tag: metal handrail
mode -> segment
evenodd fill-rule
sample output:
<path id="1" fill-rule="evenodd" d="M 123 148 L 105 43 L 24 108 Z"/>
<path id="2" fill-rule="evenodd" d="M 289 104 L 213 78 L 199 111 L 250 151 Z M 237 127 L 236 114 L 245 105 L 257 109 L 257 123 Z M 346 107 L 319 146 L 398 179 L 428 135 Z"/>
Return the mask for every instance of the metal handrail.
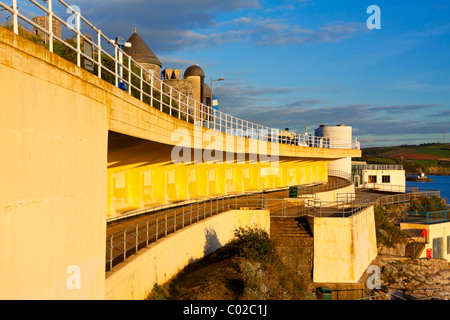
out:
<path id="1" fill-rule="evenodd" d="M 177 202 L 175 203 L 167 203 L 155 205 L 146 208 L 140 209 L 132 210 L 122 213 L 119 215 L 112 216 L 107 218 L 107 223 L 112 223 L 120 220 L 124 220 L 133 217 L 145 214 L 148 214 L 152 212 L 158 212 L 167 209 L 175 209 L 178 207 L 185 206 L 191 204 L 203 203 L 207 201 L 214 200 L 221 200 L 229 198 L 242 197 L 251 195 L 257 193 L 248 192 L 246 193 L 239 193 L 210 197 L 206 197 Z"/>
<path id="2" fill-rule="evenodd" d="M 318 217 L 322 217 L 326 210 L 334 210 L 333 217 L 349 217 L 371 206 L 378 204 L 379 199 L 374 202 L 369 195 L 361 197 L 351 193 L 337 193 L 337 201 L 322 201 L 316 198 L 299 201 L 292 199 L 268 199 L 266 194 L 257 193 L 255 194 L 241 194 L 207 199 L 202 202 L 190 203 L 188 209 L 184 206 L 173 208 L 165 212 L 153 215 L 147 219 L 107 237 L 106 260 L 106 268 L 110 270 L 117 263 L 126 260 L 129 254 L 137 252 L 140 248 L 145 247 L 167 235 L 206 218 L 229 210 L 243 208 L 271 210 L 271 217 L 296 217 L 307 215 Z M 420 194 L 405 194 L 408 198 L 420 195 Z M 384 196 L 383 198 L 392 196 Z"/>
<path id="3" fill-rule="evenodd" d="M 201 203 L 199 202 L 190 204 L 189 210 L 184 206 L 153 215 L 146 219 L 134 225 L 121 230 L 107 237 L 106 240 L 107 245 L 106 250 L 106 266 L 107 270 L 111 270 L 113 266 L 122 261 L 125 261 L 130 254 L 135 253 L 142 247 L 146 247 L 151 243 L 157 241 L 171 233 L 184 228 L 194 223 L 225 211 L 242 208 L 263 209 L 268 207 L 268 203 L 265 194 L 260 194 L 256 195 L 249 195 L 224 198 L 208 199 Z"/>
<path id="4" fill-rule="evenodd" d="M 419 192 L 419 188 L 418 187 L 402 185 L 383 184 L 375 183 L 370 183 L 364 182 L 361 186 L 361 188 L 365 188 L 370 189 L 386 192 L 399 193 L 417 193 Z M 432 192 L 436 192 L 436 190 L 426 189 L 420 189 L 421 191 L 420 192 L 424 192 L 428 191 Z"/>
<path id="5" fill-rule="evenodd" d="M 429 224 L 433 223 L 446 222 L 450 221 L 450 218 L 448 214 L 449 213 L 449 209 L 444 210 L 431 212 L 411 211 L 405 211 L 403 217 L 403 222 L 415 222 L 413 221 L 424 223 L 428 225 Z M 423 221 L 425 218 L 425 222 Z"/>
<path id="6" fill-rule="evenodd" d="M 336 177 L 341 179 L 339 181 L 335 181 L 331 183 L 329 182 L 325 183 L 306 186 L 297 186 L 297 194 L 301 197 L 308 197 L 318 193 L 340 189 L 351 185 L 353 184 L 351 174 L 343 171 L 335 170 L 328 170 L 328 176 Z"/>
<path id="7" fill-rule="evenodd" d="M 305 204 L 304 209 L 301 214 L 304 215 L 310 215 L 316 217 L 349 217 L 373 205 L 373 203 L 371 200 L 370 195 L 360 197 L 356 197 L 356 194 L 346 193 L 344 194 L 337 194 L 337 201 L 326 201 L 315 198 L 316 199 L 307 199 Z M 325 214 L 326 211 L 329 214 Z"/>
<path id="8" fill-rule="evenodd" d="M 415 242 L 413 246 L 413 257 L 415 260 L 416 256 L 416 251 L 419 247 L 421 243 L 422 244 L 425 245 L 427 242 L 427 237 L 424 237 L 421 233 L 421 235 Z"/>
<path id="9" fill-rule="evenodd" d="M 375 205 L 381 205 L 379 206 L 390 204 L 409 202 L 412 199 L 419 197 L 434 197 L 432 196 L 440 197 L 440 191 L 417 191 L 419 192 L 409 193 L 404 193 L 392 195 L 388 195 L 381 197 L 380 197 L 375 201 Z"/>
<path id="10" fill-rule="evenodd" d="M 403 170 L 403 165 L 393 164 L 368 164 L 364 165 L 359 165 L 365 170 Z"/>
<path id="11" fill-rule="evenodd" d="M 360 142 L 355 139 L 324 138 L 324 137 L 296 134 L 295 139 L 283 139 L 279 129 L 267 127 L 238 118 L 217 110 L 213 110 L 211 106 L 200 103 L 165 83 L 147 70 L 126 53 L 114 40 L 110 39 L 72 7 L 62 0 L 48 0 L 48 8 L 44 7 L 35 0 L 28 0 L 48 16 L 48 30 L 25 16 L 23 10 L 19 10 L 18 0 L 12 0 L 12 7 L 0 1 L 0 7 L 2 7 L 13 15 L 13 32 L 19 35 L 19 18 L 41 31 L 48 36 L 49 44 L 49 51 L 54 52 L 54 40 L 59 42 L 76 52 L 76 65 L 81 68 L 82 59 L 90 61 L 92 65 L 97 67 L 97 76 L 102 78 L 102 71 L 110 73 L 114 78 L 115 87 L 126 83 L 126 92 L 131 95 L 134 91 L 140 100 L 155 107 L 159 106 L 161 112 L 168 108 L 167 113 L 182 120 L 210 129 L 241 137 L 246 137 L 269 142 L 320 148 L 339 149 L 360 149 Z M 55 35 L 52 28 L 53 18 L 76 34 L 76 47 L 71 46 L 68 42 Z M 68 23 L 56 14 L 53 8 L 56 3 L 62 4 L 65 9 L 75 16 L 75 26 Z M 82 42 L 92 46 L 93 52 L 97 52 L 97 59 L 88 56 L 81 50 Z M 97 37 L 90 40 L 82 31 L 82 22 L 92 29 Z M 103 56 L 108 57 L 114 64 L 113 71 L 102 63 Z M 114 54 L 108 53 L 102 45 L 102 39 L 114 48 Z M 137 80 L 138 84 L 133 83 L 133 77 Z M 134 72 L 133 67 L 139 71 Z M 118 56 L 123 56 L 122 61 Z M 124 63 L 126 58 L 129 63 Z"/>

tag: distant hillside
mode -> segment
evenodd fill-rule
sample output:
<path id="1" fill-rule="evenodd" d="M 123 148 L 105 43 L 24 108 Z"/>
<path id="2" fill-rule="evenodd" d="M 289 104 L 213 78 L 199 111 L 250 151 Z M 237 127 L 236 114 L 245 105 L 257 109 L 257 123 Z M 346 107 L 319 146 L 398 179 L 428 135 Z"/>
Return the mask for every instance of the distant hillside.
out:
<path id="1" fill-rule="evenodd" d="M 407 145 L 384 147 L 362 148 L 362 157 L 354 160 L 366 161 L 368 163 L 395 164 L 403 164 L 407 174 L 416 174 L 422 172 L 431 175 L 450 175 L 450 144 L 436 143 L 429 143 L 431 144 L 411 145 Z"/>

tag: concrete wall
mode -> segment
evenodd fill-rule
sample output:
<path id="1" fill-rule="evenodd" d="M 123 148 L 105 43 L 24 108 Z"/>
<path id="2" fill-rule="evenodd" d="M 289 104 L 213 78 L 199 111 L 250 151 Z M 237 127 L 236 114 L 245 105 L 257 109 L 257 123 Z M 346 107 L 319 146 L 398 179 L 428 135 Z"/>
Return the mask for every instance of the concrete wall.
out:
<path id="1" fill-rule="evenodd" d="M 107 170 L 107 134 L 108 130 L 106 96 L 99 89 L 102 80 L 88 84 L 82 79 L 91 75 L 68 62 L 0 27 L 0 250 L 0 299 L 100 299 L 104 298 L 105 233 Z"/>
<path id="2" fill-rule="evenodd" d="M 168 236 L 162 240 L 152 244 L 124 263 L 115 267 L 112 272 L 106 280 L 106 299 L 123 300 L 128 300 L 132 299 L 139 300 L 145 299 L 153 287 L 155 283 L 163 284 L 180 271 L 191 262 L 199 259 L 223 246 L 233 238 L 235 229 L 239 227 L 252 227 L 256 226 L 265 230 L 270 234 L 270 216 L 268 210 L 231 210 L 204 220 Z"/>
<path id="3" fill-rule="evenodd" d="M 337 282 L 342 283 L 353 283 L 358 281 L 364 273 L 366 269 L 377 256 L 377 248 L 375 230 L 374 210 L 372 206 L 348 218 L 310 218 L 308 221 L 314 236 L 314 260 L 313 281 L 317 283 Z"/>

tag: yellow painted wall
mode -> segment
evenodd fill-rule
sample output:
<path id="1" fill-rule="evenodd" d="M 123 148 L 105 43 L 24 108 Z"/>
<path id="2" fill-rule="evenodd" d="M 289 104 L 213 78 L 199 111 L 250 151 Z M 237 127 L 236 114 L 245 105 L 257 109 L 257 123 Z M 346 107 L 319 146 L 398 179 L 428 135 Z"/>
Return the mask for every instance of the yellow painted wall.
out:
<path id="1" fill-rule="evenodd" d="M 132 299 L 139 300 L 145 299 L 155 283 L 161 284 L 167 281 L 188 264 L 203 257 L 224 245 L 234 237 L 233 231 L 239 227 L 259 227 L 270 233 L 270 220 L 269 211 L 263 210 L 232 210 L 209 218 L 170 235 L 162 240 L 151 245 L 140 253 L 132 257 L 117 270 L 109 275 L 106 280 L 105 298 L 109 300 L 128 300 Z"/>
<path id="2" fill-rule="evenodd" d="M 86 83 L 83 79 L 91 76 L 68 62 L 0 27 L 0 243 L 0 299 L 104 299 L 105 237 L 106 233 L 107 143 L 108 124 L 105 92 L 100 89 L 101 80 Z M 80 280 L 78 289 L 76 280 Z"/>
<path id="3" fill-rule="evenodd" d="M 312 229 L 314 236 L 314 260 L 313 281 L 319 283 L 333 282 L 346 283 L 357 282 L 377 255 L 377 249 L 373 206 L 351 217 L 345 218 L 315 218 L 309 221 L 313 223 Z"/>
<path id="4" fill-rule="evenodd" d="M 127 212 L 170 202 L 237 193 L 286 187 L 286 183 L 290 180 L 290 185 L 298 185 L 323 182 L 328 180 L 327 160 L 304 160 L 298 159 L 279 162 L 277 165 L 259 162 L 228 163 L 224 162 L 220 163 L 176 164 L 166 160 L 168 156 L 163 157 L 154 163 L 152 163 L 162 151 L 158 149 L 152 153 L 151 148 L 144 145 L 133 150 L 129 148 L 125 149 L 123 157 L 127 158 L 129 154 L 133 155 L 141 150 L 139 158 L 123 161 L 123 165 L 112 159 L 108 173 L 108 216 L 115 216 Z M 112 158 L 117 160 L 117 151 Z M 170 146 L 164 152 L 170 152 Z M 336 201 L 335 197 L 327 200 Z"/>

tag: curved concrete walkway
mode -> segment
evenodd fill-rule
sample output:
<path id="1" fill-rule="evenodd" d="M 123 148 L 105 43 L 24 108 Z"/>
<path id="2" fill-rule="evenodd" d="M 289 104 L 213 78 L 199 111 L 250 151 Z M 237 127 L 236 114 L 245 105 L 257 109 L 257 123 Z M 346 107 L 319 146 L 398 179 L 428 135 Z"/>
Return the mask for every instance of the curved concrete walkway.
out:
<path id="1" fill-rule="evenodd" d="M 271 212 L 271 216 L 297 216 L 299 212 L 299 206 L 293 203 L 286 207 L 282 207 L 283 200 L 288 197 L 288 188 L 283 190 L 269 191 L 244 195 L 237 195 L 237 200 L 234 204 L 235 197 L 229 198 L 223 198 L 209 199 L 203 202 L 194 202 L 187 204 L 181 204 L 155 211 L 149 208 L 150 213 L 145 213 L 107 223 L 106 254 L 107 270 L 125 259 L 150 243 L 158 240 L 180 229 L 210 216 L 229 210 L 229 208 L 237 209 L 241 207 L 249 207 L 254 208 L 260 205 L 261 207 L 267 205 Z M 324 189 L 331 185 L 338 185 L 335 183 L 345 179 L 330 176 L 328 183 L 321 185 Z M 267 200 L 266 204 L 261 201 Z M 336 213 L 335 209 L 334 211 L 329 214 Z M 263 194 L 265 198 L 260 198 Z"/>

